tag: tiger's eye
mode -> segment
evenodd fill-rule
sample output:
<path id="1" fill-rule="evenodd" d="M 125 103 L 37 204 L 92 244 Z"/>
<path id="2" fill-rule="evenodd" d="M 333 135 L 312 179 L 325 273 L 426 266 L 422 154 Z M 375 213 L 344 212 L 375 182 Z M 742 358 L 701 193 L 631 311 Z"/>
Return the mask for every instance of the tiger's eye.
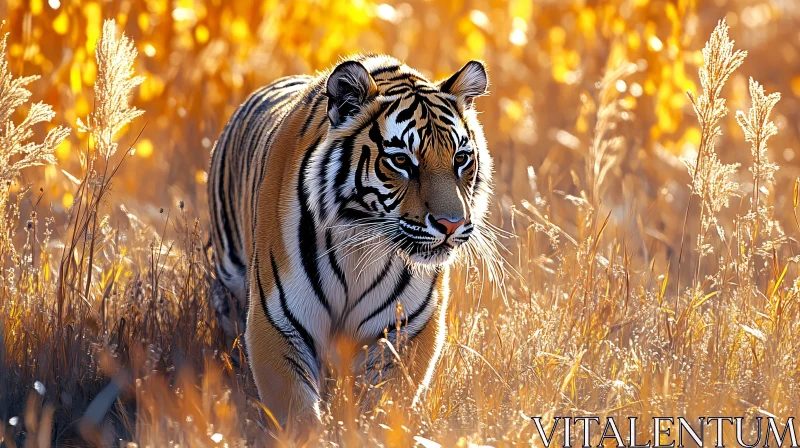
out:
<path id="1" fill-rule="evenodd" d="M 466 160 L 466 155 L 462 153 L 458 153 L 454 158 L 454 161 L 458 164 L 463 164 Z"/>
<path id="2" fill-rule="evenodd" d="M 401 155 L 396 155 L 393 157 L 395 164 L 400 165 L 405 165 L 408 161 L 408 157 L 404 155 L 400 154 Z"/>

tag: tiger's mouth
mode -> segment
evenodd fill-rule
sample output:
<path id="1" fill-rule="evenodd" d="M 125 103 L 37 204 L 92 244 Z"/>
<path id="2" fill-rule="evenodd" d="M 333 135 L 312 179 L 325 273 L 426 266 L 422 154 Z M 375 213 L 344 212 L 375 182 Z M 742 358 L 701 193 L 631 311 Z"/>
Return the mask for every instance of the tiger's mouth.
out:
<path id="1" fill-rule="evenodd" d="M 414 241 L 398 250 L 410 261 L 418 264 L 429 265 L 440 265 L 448 263 L 454 259 L 458 252 L 458 247 L 445 241 L 435 245 L 427 244 L 421 244 Z"/>
<path id="2" fill-rule="evenodd" d="M 399 231 L 396 235 L 394 240 L 398 248 L 397 252 L 409 262 L 424 265 L 435 266 L 449 263 L 456 258 L 459 248 L 467 242 L 471 233 L 471 225 L 468 230 L 457 235 L 441 235 L 431 234 L 429 230 L 420 225 L 400 220 L 399 225 Z"/>
<path id="3" fill-rule="evenodd" d="M 379 254 L 393 253 L 404 259 L 407 263 L 433 267 L 450 263 L 457 257 L 460 250 L 469 240 L 472 234 L 472 225 L 457 235 L 438 235 L 432 234 L 422 226 L 406 223 L 400 219 L 399 226 L 396 220 L 365 218 L 360 216 L 355 219 L 348 219 L 343 227 L 353 231 L 361 236 L 349 240 L 353 247 L 347 253 L 357 253 L 371 258 Z"/>

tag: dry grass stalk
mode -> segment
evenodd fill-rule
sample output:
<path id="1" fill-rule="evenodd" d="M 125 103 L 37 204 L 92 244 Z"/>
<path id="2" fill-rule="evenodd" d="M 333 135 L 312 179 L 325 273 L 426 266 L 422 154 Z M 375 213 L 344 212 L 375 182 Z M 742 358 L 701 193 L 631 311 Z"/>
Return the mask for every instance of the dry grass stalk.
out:
<path id="1" fill-rule="evenodd" d="M 634 63 L 622 62 L 616 69 L 608 71 L 599 83 L 598 101 L 599 106 L 597 111 L 593 137 L 587 162 L 587 169 L 588 183 L 591 189 L 591 200 L 593 208 L 597 210 L 602 201 L 603 186 L 609 171 L 618 164 L 625 141 L 624 137 L 616 133 L 619 122 L 633 119 L 632 115 L 621 98 L 616 87 L 617 82 L 637 72 L 637 67 Z"/>
<path id="2" fill-rule="evenodd" d="M 687 93 L 698 119 L 701 129 L 701 141 L 696 158 L 685 160 L 692 179 L 692 193 L 700 197 L 703 209 L 708 216 L 701 220 L 702 227 L 701 238 L 698 242 L 698 249 L 701 253 L 705 252 L 702 236 L 723 207 L 727 207 L 730 199 L 738 190 L 738 184 L 729 180 L 738 168 L 737 164 L 728 165 L 720 162 L 715 150 L 715 139 L 723 134 L 718 121 L 728 114 L 725 98 L 721 97 L 721 90 L 730 76 L 743 62 L 747 55 L 746 51 L 738 50 L 734 51 L 734 42 L 729 39 L 727 25 L 723 19 L 718 24 L 702 51 L 704 64 L 699 71 L 702 93 L 698 98 L 691 90 Z"/>
<path id="3" fill-rule="evenodd" d="M 745 140 L 751 143 L 751 154 L 753 158 L 753 164 L 750 169 L 753 174 L 753 196 L 751 200 L 751 211 L 756 212 L 759 207 L 759 185 L 771 185 L 775 179 L 774 174 L 779 169 L 778 165 L 770 161 L 767 152 L 767 142 L 769 138 L 777 134 L 778 130 L 774 123 L 768 119 L 772 110 L 782 96 L 777 92 L 766 95 L 762 86 L 751 77 L 749 81 L 749 87 L 752 104 L 747 114 L 740 110 L 736 114 L 737 121 L 744 132 Z"/>
<path id="4" fill-rule="evenodd" d="M 95 98 L 95 108 L 85 123 L 78 119 L 78 129 L 82 132 L 90 132 L 95 142 L 95 149 L 107 160 L 117 152 L 118 144 L 113 138 L 122 128 L 144 112 L 129 105 L 134 89 L 144 81 L 144 76 L 134 76 L 133 66 L 137 53 L 134 43 L 123 33 L 118 40 L 116 34 L 116 26 L 114 20 L 106 20 L 103 25 L 102 35 L 95 50 L 98 67 L 97 79 L 94 86 Z"/>
<path id="5" fill-rule="evenodd" d="M 101 175 L 95 172 L 94 157 L 90 156 L 72 208 L 70 219 L 73 234 L 65 246 L 59 273 L 60 285 L 57 298 L 59 320 L 63 314 L 64 303 L 68 294 L 82 291 L 84 300 L 88 300 L 93 276 L 94 257 L 98 239 L 98 228 L 104 224 L 99 217 L 101 205 L 110 188 L 112 178 L 130 153 L 125 153 L 116 166 L 110 166 L 109 160 L 116 152 L 119 144 L 113 139 L 120 130 L 143 112 L 129 105 L 133 89 L 143 82 L 144 78 L 134 76 L 133 65 L 137 54 L 133 42 L 123 34 L 120 38 L 116 38 L 116 25 L 114 20 L 106 20 L 96 50 L 98 73 L 94 88 L 95 94 L 95 108 L 84 123 L 78 118 L 77 128 L 83 132 L 89 132 L 95 143 L 95 151 L 105 162 Z M 76 261 L 75 252 L 78 248 L 80 253 Z M 105 302 L 101 305 L 105 310 Z"/>
<path id="6" fill-rule="evenodd" d="M 747 55 L 746 51 L 734 50 L 734 42 L 729 39 L 727 23 L 723 20 L 718 23 L 702 51 L 704 63 L 698 72 L 703 93 L 698 97 L 692 91 L 687 91 L 687 95 L 692 105 L 701 128 L 701 140 L 696 157 L 683 158 L 692 179 L 690 199 L 684 220 L 683 232 L 686 232 L 686 223 L 691 205 L 691 198 L 696 195 L 700 198 L 700 227 L 697 235 L 696 250 L 700 256 L 696 264 L 695 281 L 695 290 L 700 276 L 702 258 L 713 252 L 713 246 L 706 241 L 708 229 L 714 225 L 721 239 L 725 240 L 724 230 L 717 224 L 717 214 L 728 205 L 731 197 L 737 194 L 740 185 L 730 179 L 737 171 L 739 164 L 723 164 L 715 150 L 715 139 L 723 134 L 718 122 L 728 113 L 725 98 L 721 97 L 721 91 L 729 77 L 743 62 Z M 679 268 L 682 261 L 683 249 L 683 237 L 679 258 Z"/>
<path id="7" fill-rule="evenodd" d="M 742 285 L 754 293 L 755 282 L 749 280 L 757 278 L 754 255 L 759 254 L 766 257 L 770 256 L 777 247 L 786 242 L 786 237 L 780 223 L 773 218 L 774 212 L 773 207 L 769 206 L 767 194 L 775 181 L 775 173 L 780 167 L 769 159 L 767 144 L 768 139 L 776 135 L 778 131 L 777 127 L 770 119 L 770 114 L 782 95 L 777 92 L 767 95 L 761 85 L 751 77 L 749 81 L 749 88 L 752 104 L 748 112 L 737 111 L 736 118 L 744 133 L 745 140 L 751 144 L 751 154 L 753 161 L 750 170 L 753 176 L 753 185 L 750 212 L 736 218 L 737 234 L 741 248 L 737 254 L 739 258 L 737 268 L 742 274 Z"/>
<path id="8" fill-rule="evenodd" d="M 9 69 L 6 56 L 8 34 L 0 38 L 0 218 L 5 215 L 12 182 L 17 181 L 21 171 L 26 168 L 56 163 L 53 153 L 55 149 L 69 134 L 70 130 L 62 126 L 55 127 L 48 132 L 41 143 L 29 141 L 34 134 L 33 127 L 38 124 L 51 121 L 55 114 L 50 105 L 40 102 L 31 105 L 26 117 L 16 126 L 11 119 L 16 110 L 28 101 L 32 93 L 25 87 L 40 77 L 36 76 L 15 78 Z M 10 250 L 9 240 L 12 236 L 6 226 L 6 219 L 0 219 L 0 244 Z M 3 20 L 0 30 L 6 24 Z"/>

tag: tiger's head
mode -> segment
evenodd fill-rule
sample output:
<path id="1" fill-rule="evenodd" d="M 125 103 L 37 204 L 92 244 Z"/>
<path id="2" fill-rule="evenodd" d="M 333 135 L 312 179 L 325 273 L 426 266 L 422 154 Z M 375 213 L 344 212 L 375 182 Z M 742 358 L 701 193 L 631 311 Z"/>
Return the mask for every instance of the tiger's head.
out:
<path id="1" fill-rule="evenodd" d="M 325 84 L 329 125 L 328 135 L 315 162 L 321 175 L 317 182 L 319 212 L 331 227 L 347 228 L 350 233 L 349 242 L 377 253 L 397 252 L 413 265 L 434 266 L 449 262 L 463 252 L 479 255 L 489 244 L 491 233 L 486 217 L 491 187 L 492 162 L 474 104 L 475 98 L 487 94 L 488 78 L 483 62 L 471 61 L 451 76 L 439 82 L 430 82 L 419 73 L 392 58 L 371 56 L 342 62 L 331 71 Z"/>

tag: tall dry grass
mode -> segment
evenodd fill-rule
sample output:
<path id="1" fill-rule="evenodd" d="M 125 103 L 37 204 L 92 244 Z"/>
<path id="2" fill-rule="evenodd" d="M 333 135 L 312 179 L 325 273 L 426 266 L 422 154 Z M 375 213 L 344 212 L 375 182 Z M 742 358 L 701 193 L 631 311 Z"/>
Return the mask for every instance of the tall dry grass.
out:
<path id="1" fill-rule="evenodd" d="M 404 379 L 382 385 L 375 408 L 359 413 L 355 399 L 365 392 L 351 375 L 342 374 L 330 379 L 331 393 L 323 427 L 309 445 L 462 446 L 527 446 L 540 443 L 530 415 L 541 416 L 548 431 L 555 416 L 581 415 L 626 417 L 735 415 L 787 417 L 798 413 L 798 298 L 798 184 L 776 183 L 766 143 L 777 132 L 769 117 L 779 98 L 751 81 L 751 109 L 736 116 L 745 133 L 734 149 L 753 158 L 749 176 L 715 150 L 726 111 L 724 83 L 746 57 L 728 37 L 728 26 L 720 21 L 706 45 L 699 73 L 701 91 L 690 95 L 700 126 L 700 144 L 682 172 L 677 157 L 659 150 L 633 178 L 627 176 L 635 140 L 640 129 L 630 101 L 617 87 L 649 67 L 622 61 L 611 66 L 593 91 L 581 93 L 581 117 L 592 132 L 586 141 L 563 130 L 554 139 L 571 150 L 584 177 L 559 154 L 550 153 L 539 167 L 527 167 L 524 196 L 498 195 L 494 210 L 495 224 L 513 234 L 504 241 L 507 272 L 502 300 L 479 265 L 454 269 L 447 348 L 421 409 L 413 409 Z M 134 146 L 144 124 L 129 99 L 140 80 L 132 71 L 136 54 L 130 41 L 106 21 L 96 51 L 95 105 L 80 129 L 90 133 L 89 145 L 80 151 L 79 175 L 65 174 L 74 184 L 74 199 L 63 224 L 48 220 L 49 211 L 29 189 L 1 190 L 5 216 L 0 255 L 0 435 L 7 446 L 116 445 L 130 441 L 141 446 L 262 445 L 285 438 L 291 427 L 275 430 L 267 409 L 260 405 L 243 356 L 237 368 L 229 355 L 240 346 L 225 346 L 206 299 L 211 274 L 200 213 L 181 202 L 161 211 L 155 220 L 143 219 L 116 200 L 114 182 L 128 167 L 131 152 L 115 150 Z M 636 187 L 650 183 L 646 168 L 684 175 L 685 185 L 664 188 L 673 197 L 682 193 L 687 198 L 676 219 L 650 222 L 648 207 L 675 211 L 663 196 L 642 203 Z M 11 113 L 3 114 L 0 160 L 20 159 L 6 141 Z M 48 134 L 41 144 L 25 147 L 47 156 L 57 142 Z M 4 85 L 21 85 L 0 65 Z M 22 216 L 25 200 L 36 214 Z M 0 89 L 0 105 L 6 104 L 6 90 Z M 497 181 L 503 183 L 502 159 Z"/>

